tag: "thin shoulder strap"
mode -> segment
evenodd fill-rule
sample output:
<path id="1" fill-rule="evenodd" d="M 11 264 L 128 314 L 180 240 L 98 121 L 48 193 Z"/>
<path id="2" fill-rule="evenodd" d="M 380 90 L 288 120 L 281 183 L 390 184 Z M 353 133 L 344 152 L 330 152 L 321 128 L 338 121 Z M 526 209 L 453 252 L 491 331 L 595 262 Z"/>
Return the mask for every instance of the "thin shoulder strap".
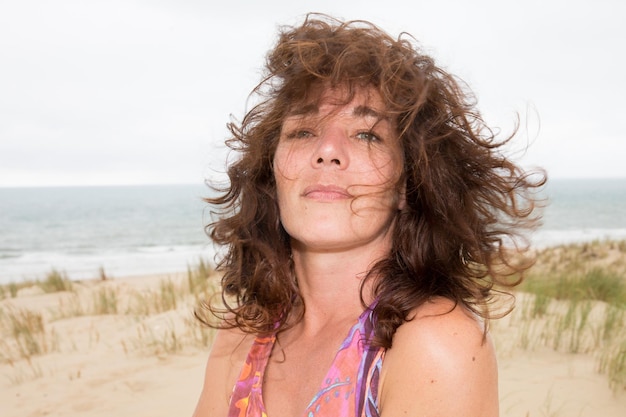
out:
<path id="1" fill-rule="evenodd" d="M 262 400 L 262 390 L 263 376 L 276 339 L 275 334 L 260 336 L 256 337 L 248 354 L 232 393 L 228 417 L 240 417 L 242 411 L 247 410 L 243 415 L 249 415 L 260 416 L 265 415 L 265 412 Z"/>
<path id="2" fill-rule="evenodd" d="M 359 383 L 357 387 L 357 405 L 356 416 L 361 417 L 379 417 L 379 412 L 378 391 L 380 374 L 384 357 L 385 350 L 381 348 L 375 348 L 369 345 L 374 337 L 374 320 L 373 307 L 370 307 L 362 318 L 362 330 L 364 337 L 364 351 L 359 368 Z"/>

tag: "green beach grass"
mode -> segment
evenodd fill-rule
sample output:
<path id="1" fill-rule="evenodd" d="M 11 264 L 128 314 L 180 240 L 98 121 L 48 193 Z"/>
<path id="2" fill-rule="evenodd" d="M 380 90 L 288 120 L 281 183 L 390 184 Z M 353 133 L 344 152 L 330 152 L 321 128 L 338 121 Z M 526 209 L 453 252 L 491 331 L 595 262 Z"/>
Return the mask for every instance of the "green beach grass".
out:
<path id="1" fill-rule="evenodd" d="M 541 346 L 552 348 L 557 352 L 594 355 L 597 365 L 597 370 L 608 377 L 608 383 L 615 392 L 626 390 L 626 241 L 594 241 L 586 243 L 564 245 L 543 249 L 536 254 L 536 262 L 524 275 L 524 280 L 516 290 L 518 294 L 518 306 L 512 314 L 519 330 L 517 346 L 529 351 Z"/>

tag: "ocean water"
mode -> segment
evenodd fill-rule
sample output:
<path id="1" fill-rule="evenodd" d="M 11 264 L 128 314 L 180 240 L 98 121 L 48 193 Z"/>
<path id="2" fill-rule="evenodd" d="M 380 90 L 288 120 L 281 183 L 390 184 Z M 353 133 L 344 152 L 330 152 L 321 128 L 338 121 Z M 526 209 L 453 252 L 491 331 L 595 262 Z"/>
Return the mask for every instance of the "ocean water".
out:
<path id="1" fill-rule="evenodd" d="M 601 239 L 626 239 L 626 178 L 624 179 L 583 179 L 553 180 L 549 181 L 544 191 L 547 201 L 547 206 L 543 212 L 543 224 L 533 237 L 533 244 L 540 247 L 551 246 L 564 243 L 581 242 Z"/>
<path id="2" fill-rule="evenodd" d="M 83 279 L 97 276 L 101 267 L 111 276 L 121 276 L 185 270 L 188 264 L 192 265 L 201 258 L 212 257 L 214 252 L 204 231 L 205 220 L 208 216 L 207 205 L 201 200 L 208 195 L 209 189 L 204 186 L 177 185 L 173 186 L 75 187 L 27 188 L 0 188 L 0 283 L 25 279 L 43 278 L 52 268 L 65 271 L 71 279 Z"/>
<path id="3" fill-rule="evenodd" d="M 12 188 L 0 188 L 0 283 L 41 278 L 53 268 L 66 272 L 71 279 L 97 278 L 101 266 L 109 275 L 116 276 L 182 271 L 202 258 L 212 260 L 216 250 L 204 232 L 210 209 L 201 198 L 208 196 L 210 190 L 203 185 L 167 186 Z M 605 238 L 626 239 L 626 179 L 620 180 L 552 180 L 545 189 L 548 205 L 545 210 L 543 226 L 533 235 L 532 242 L 538 246 L 543 246 Z"/>

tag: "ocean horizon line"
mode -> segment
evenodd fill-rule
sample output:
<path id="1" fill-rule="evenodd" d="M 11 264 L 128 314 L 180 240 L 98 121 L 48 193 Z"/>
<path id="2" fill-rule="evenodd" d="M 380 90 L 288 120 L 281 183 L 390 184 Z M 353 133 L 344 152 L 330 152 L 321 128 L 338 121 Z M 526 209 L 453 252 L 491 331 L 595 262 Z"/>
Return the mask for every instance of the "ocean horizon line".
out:
<path id="1" fill-rule="evenodd" d="M 168 186 L 193 186 L 206 185 L 206 180 L 197 182 L 163 183 L 138 183 L 116 184 L 69 184 L 35 185 L 0 185 L 0 189 L 40 189 L 47 188 L 45 189 L 54 188 L 105 188 L 128 187 L 150 187 L 157 186 L 155 187 Z"/>

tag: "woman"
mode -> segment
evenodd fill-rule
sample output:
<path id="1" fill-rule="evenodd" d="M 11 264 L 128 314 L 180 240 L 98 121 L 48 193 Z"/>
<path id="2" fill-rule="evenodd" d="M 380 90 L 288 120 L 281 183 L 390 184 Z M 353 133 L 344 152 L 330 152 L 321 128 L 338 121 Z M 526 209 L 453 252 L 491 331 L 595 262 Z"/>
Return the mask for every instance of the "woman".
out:
<path id="1" fill-rule="evenodd" d="M 230 186 L 209 202 L 222 209 L 220 218 L 209 226 L 211 238 L 229 249 L 218 268 L 223 272 L 223 306 L 207 306 L 221 321 L 207 365 L 205 384 L 194 416 L 449 416 L 498 416 L 497 365 L 486 327 L 494 284 L 507 285 L 501 271 L 507 263 L 505 242 L 514 242 L 520 227 L 533 226 L 531 190 L 539 185 L 499 152 L 503 142 L 497 142 L 458 83 L 418 50 L 408 37 L 395 40 L 368 22 L 341 22 L 325 16 L 309 15 L 301 26 L 284 29 L 267 60 L 267 76 L 254 92 L 264 99 L 247 114 L 240 125 L 231 124 L 230 147 L 240 152 L 240 159 L 229 167 Z M 523 267 L 507 267 L 509 274 Z"/>

